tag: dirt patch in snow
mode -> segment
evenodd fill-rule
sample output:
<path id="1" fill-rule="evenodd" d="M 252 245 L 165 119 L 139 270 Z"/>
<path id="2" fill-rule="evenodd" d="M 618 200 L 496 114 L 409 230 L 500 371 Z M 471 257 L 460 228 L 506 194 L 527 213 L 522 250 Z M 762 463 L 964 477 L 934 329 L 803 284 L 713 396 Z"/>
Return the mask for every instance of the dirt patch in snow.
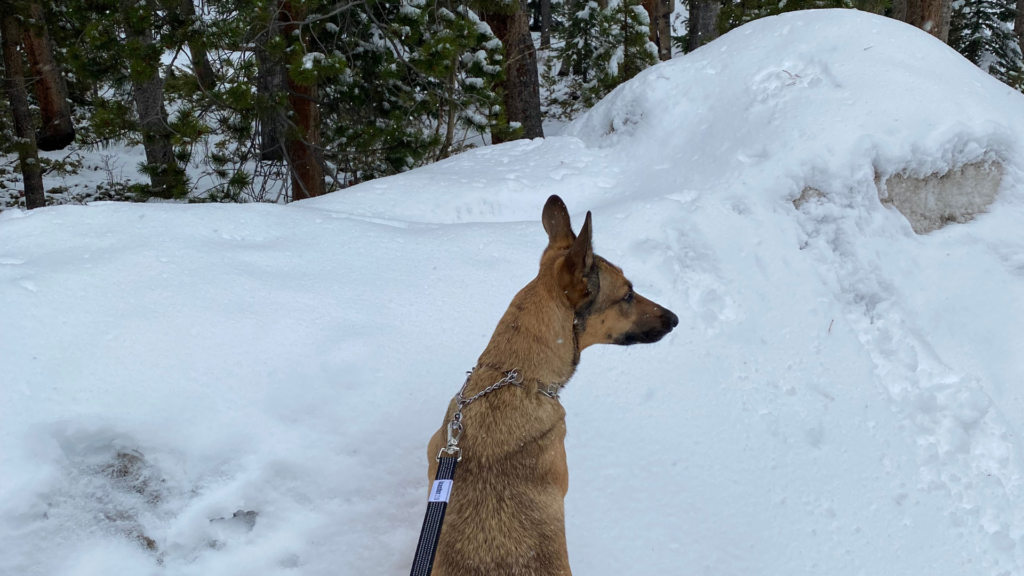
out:
<path id="1" fill-rule="evenodd" d="M 994 200 L 1002 181 L 1003 167 L 998 161 L 963 164 L 942 174 L 932 174 L 922 178 L 904 174 L 895 174 L 884 179 L 876 176 L 876 183 L 881 201 L 894 207 L 906 217 L 917 234 L 926 234 L 941 228 L 951 222 L 961 223 L 969 221 L 976 215 L 985 211 Z"/>

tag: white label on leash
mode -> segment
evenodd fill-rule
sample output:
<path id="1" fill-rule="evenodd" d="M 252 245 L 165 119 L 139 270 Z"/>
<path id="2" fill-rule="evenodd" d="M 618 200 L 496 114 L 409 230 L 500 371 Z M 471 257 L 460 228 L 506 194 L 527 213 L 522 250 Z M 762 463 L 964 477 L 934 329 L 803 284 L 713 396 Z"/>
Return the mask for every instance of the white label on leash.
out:
<path id="1" fill-rule="evenodd" d="M 453 480 L 434 480 L 428 501 L 429 502 L 448 502 L 452 488 Z"/>

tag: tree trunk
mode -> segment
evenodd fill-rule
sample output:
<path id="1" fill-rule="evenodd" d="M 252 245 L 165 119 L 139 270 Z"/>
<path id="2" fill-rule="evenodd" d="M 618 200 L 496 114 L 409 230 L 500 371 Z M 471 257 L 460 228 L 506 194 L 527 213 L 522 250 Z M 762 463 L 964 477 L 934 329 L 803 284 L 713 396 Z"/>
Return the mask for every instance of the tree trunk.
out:
<path id="1" fill-rule="evenodd" d="M 536 138 L 543 137 L 543 132 L 540 108 L 539 81 L 536 54 L 529 28 L 529 13 L 525 0 L 519 0 L 517 8 L 510 13 L 484 13 L 483 18 L 505 47 L 506 78 L 503 83 L 506 112 L 509 122 L 519 122 L 524 129 L 523 138 Z M 492 133 L 492 143 L 500 143 L 501 139 L 496 139 Z"/>
<path id="2" fill-rule="evenodd" d="M 147 55 L 131 61 L 133 96 L 147 160 L 147 171 L 151 180 L 151 195 L 162 198 L 182 197 L 186 194 L 184 172 L 178 165 L 173 153 L 171 139 L 172 133 L 168 124 L 168 117 L 164 104 L 164 81 L 160 74 L 160 52 L 152 49 L 154 41 L 151 27 L 126 21 L 124 27 L 127 38 L 140 46 L 140 52 Z M 133 0 L 122 0 L 122 14 L 128 16 L 129 12 L 152 9 L 145 1 Z"/>
<path id="3" fill-rule="evenodd" d="M 1017 0 L 1016 6 L 1017 14 L 1014 23 L 1014 32 L 1018 39 L 1018 41 L 1022 55 L 1024 55 L 1024 0 Z"/>
<path id="4" fill-rule="evenodd" d="M 326 194 L 320 147 L 320 125 L 315 86 L 298 85 L 288 73 L 287 78 L 288 100 L 291 113 L 290 118 L 293 124 L 286 133 L 286 145 L 285 150 L 291 176 L 292 190 L 292 201 Z M 306 43 L 299 33 L 300 27 L 297 23 L 305 18 L 305 8 L 295 8 L 290 1 L 285 1 L 281 8 L 282 31 L 289 42 Z"/>
<path id="5" fill-rule="evenodd" d="M 38 3 L 29 4 L 30 25 L 24 28 L 22 37 L 28 60 L 35 78 L 35 90 L 39 105 L 42 125 L 37 137 L 38 149 L 45 151 L 62 150 L 75 139 L 75 130 L 72 119 L 70 106 L 67 99 L 68 91 L 60 68 L 54 60 L 53 49 L 47 29 L 42 8 Z"/>
<path id="6" fill-rule="evenodd" d="M 214 88 L 216 79 L 214 71 L 209 61 L 205 42 L 202 35 L 192 30 L 197 18 L 195 10 L 194 0 L 179 0 L 179 7 L 180 15 L 187 27 L 186 36 L 195 76 L 201 88 L 206 91 Z"/>
<path id="7" fill-rule="evenodd" d="M 454 57 L 451 63 L 452 68 L 452 72 L 448 80 L 448 88 L 446 101 L 447 113 L 447 119 L 445 135 L 442 145 L 439 150 L 437 160 L 447 158 L 454 143 L 456 124 L 457 126 L 457 108 L 454 101 L 458 90 L 457 73 L 457 61 Z"/>
<path id="8" fill-rule="evenodd" d="M 691 52 L 718 37 L 718 19 L 721 6 L 720 0 L 690 0 L 690 10 L 687 28 L 688 35 L 687 52 Z"/>
<path id="9" fill-rule="evenodd" d="M 264 46 L 282 33 L 279 15 L 279 0 L 269 0 L 268 5 L 270 19 L 266 29 L 256 40 L 257 83 L 256 87 L 259 110 L 259 136 L 260 158 L 264 161 L 280 161 L 284 159 L 284 134 L 287 123 L 284 111 L 278 101 L 282 94 L 286 93 L 287 75 L 284 64 L 270 55 Z"/>
<path id="10" fill-rule="evenodd" d="M 6 90 L 10 103 L 17 136 L 20 140 L 16 146 L 21 166 L 25 192 L 26 208 L 31 209 L 45 206 L 45 198 L 32 118 L 30 113 L 19 44 L 22 34 L 18 16 L 14 14 L 13 7 L 6 1 L 0 5 L 0 34 L 4 61 Z"/>
<path id="11" fill-rule="evenodd" d="M 558 76 L 561 77 L 566 77 L 570 75 L 570 72 L 578 75 L 579 70 L 571 70 L 571 67 L 566 63 L 570 60 L 568 54 L 565 54 L 559 69 Z M 573 14 L 574 12 L 575 4 L 580 0 L 562 0 L 564 9 L 566 14 Z M 564 25 L 568 23 L 563 23 Z"/>
<path id="12" fill-rule="evenodd" d="M 540 45 L 540 49 L 549 49 L 550 47 L 551 10 L 551 0 L 540 0 L 541 20 Z"/>
<path id="13" fill-rule="evenodd" d="M 659 59 L 663 61 L 671 59 L 672 54 L 671 31 L 671 14 L 673 13 L 675 0 L 642 0 L 642 4 L 649 17 L 650 23 L 649 40 L 657 46 Z"/>
<path id="14" fill-rule="evenodd" d="M 892 0 L 890 15 L 891 18 L 904 22 L 907 22 L 908 0 Z"/>
<path id="15" fill-rule="evenodd" d="M 656 7 L 657 14 L 656 45 L 658 48 L 659 58 L 662 62 L 671 59 L 672 55 L 671 22 L 671 17 L 675 8 L 675 0 L 657 0 Z M 716 21 L 715 26 L 717 31 L 717 14 L 715 18 Z"/>
<path id="16" fill-rule="evenodd" d="M 904 21 L 929 33 L 943 42 L 948 43 L 952 10 L 952 0 L 906 0 L 906 17 Z"/>

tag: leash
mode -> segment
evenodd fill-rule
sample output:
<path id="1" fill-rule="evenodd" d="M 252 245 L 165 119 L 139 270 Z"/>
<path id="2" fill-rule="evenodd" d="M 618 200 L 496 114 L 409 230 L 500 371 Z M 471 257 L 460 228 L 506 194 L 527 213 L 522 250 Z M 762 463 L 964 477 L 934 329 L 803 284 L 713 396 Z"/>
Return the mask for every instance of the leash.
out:
<path id="1" fill-rule="evenodd" d="M 411 576 L 429 576 L 432 570 L 440 534 L 453 483 L 456 464 L 461 457 L 448 456 L 440 459 L 436 477 L 433 483 L 428 501 L 427 509 L 417 547 L 411 571 Z"/>
<path id="2" fill-rule="evenodd" d="M 472 370 L 467 373 L 467 378 L 456 397 L 457 409 L 447 427 L 447 445 L 440 449 L 436 457 L 438 468 L 428 499 L 427 508 L 415 554 L 410 576 L 430 576 L 435 558 L 445 514 L 453 487 L 456 464 L 462 460 L 463 455 L 458 443 L 464 430 L 462 412 L 465 407 L 484 396 L 503 387 L 510 385 L 521 387 L 523 380 L 517 370 L 507 371 L 502 379 L 469 398 L 463 396 L 473 372 Z M 544 387 L 538 386 L 538 392 L 552 399 L 557 399 L 562 383 Z"/>

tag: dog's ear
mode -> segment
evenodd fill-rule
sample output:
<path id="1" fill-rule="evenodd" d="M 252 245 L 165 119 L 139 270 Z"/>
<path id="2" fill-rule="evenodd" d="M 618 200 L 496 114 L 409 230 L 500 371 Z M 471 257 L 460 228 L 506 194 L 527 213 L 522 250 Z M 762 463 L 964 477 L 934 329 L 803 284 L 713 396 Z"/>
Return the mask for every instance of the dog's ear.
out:
<path id="1" fill-rule="evenodd" d="M 590 296 L 591 281 L 595 267 L 595 260 L 592 243 L 592 216 L 588 210 L 583 227 L 566 254 L 562 268 L 562 285 L 566 295 L 574 306 L 584 301 Z"/>
<path id="2" fill-rule="evenodd" d="M 549 238 L 549 248 L 565 249 L 570 247 L 576 239 L 571 227 L 570 216 L 564 203 L 558 195 L 551 195 L 547 201 L 542 212 L 542 221 Z"/>

